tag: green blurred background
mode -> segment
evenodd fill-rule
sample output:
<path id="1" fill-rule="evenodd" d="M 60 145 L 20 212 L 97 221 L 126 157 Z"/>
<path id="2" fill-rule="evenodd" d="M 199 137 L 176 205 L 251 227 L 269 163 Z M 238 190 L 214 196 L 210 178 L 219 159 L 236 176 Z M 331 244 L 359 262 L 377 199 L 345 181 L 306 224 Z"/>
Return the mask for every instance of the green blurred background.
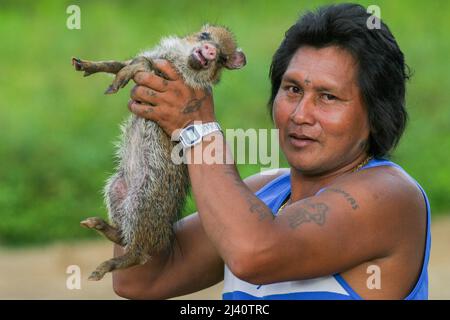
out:
<path id="1" fill-rule="evenodd" d="M 0 245 L 18 246 L 48 243 L 52 241 L 98 237 L 93 233 L 78 226 L 83 217 L 98 215 L 106 217 L 101 191 L 105 180 L 114 171 L 113 144 L 119 134 L 119 123 L 129 115 L 126 105 L 131 85 L 114 96 L 106 96 L 102 94 L 112 78 L 101 74 L 86 79 L 73 70 L 70 61 L 72 56 L 95 60 L 130 58 L 142 49 L 155 45 L 162 36 L 172 34 L 182 35 L 197 30 L 205 22 L 224 24 L 233 29 L 249 63 L 242 71 L 224 73 L 221 84 L 215 88 L 215 101 L 218 119 L 224 128 L 272 128 L 266 107 L 269 91 L 268 72 L 271 58 L 287 29 L 304 10 L 314 8 L 328 1 L 41 1 L 0 1 L 0 203 Z M 410 118 L 408 128 L 393 158 L 421 183 L 429 195 L 434 215 L 450 213 L 450 107 L 450 67 L 448 61 L 450 46 L 447 33 L 450 29 L 450 1 L 359 1 L 364 6 L 375 4 L 381 8 L 381 17 L 389 25 L 414 72 L 408 87 L 407 102 Z M 81 30 L 68 30 L 66 8 L 73 3 L 81 7 Z M 258 172 L 259 166 L 238 166 L 242 177 Z M 196 209 L 191 198 L 183 214 L 191 213 Z"/>

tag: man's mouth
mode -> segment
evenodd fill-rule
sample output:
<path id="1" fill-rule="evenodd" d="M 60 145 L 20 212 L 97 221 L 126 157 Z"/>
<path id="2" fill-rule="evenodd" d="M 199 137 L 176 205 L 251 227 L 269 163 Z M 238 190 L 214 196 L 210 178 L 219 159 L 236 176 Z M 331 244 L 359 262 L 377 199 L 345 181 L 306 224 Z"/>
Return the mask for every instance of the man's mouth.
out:
<path id="1" fill-rule="evenodd" d="M 298 148 L 303 148 L 308 146 L 316 142 L 317 142 L 317 140 L 309 136 L 303 134 L 299 134 L 294 132 L 288 134 L 290 144 Z"/>

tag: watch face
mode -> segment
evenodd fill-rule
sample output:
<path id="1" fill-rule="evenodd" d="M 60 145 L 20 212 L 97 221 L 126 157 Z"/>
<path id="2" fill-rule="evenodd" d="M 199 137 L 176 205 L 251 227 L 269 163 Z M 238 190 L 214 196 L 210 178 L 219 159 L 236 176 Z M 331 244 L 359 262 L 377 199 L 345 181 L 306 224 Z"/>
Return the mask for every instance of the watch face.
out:
<path id="1" fill-rule="evenodd" d="M 200 136 L 196 130 L 195 131 L 194 127 L 193 127 L 188 130 L 187 129 L 186 136 L 187 137 L 189 141 L 194 141 L 200 137 Z"/>
<path id="2" fill-rule="evenodd" d="M 201 137 L 200 133 L 198 132 L 194 126 L 190 126 L 192 127 L 187 127 L 181 134 L 180 139 L 182 139 L 185 144 L 190 145 L 191 145 L 198 141 Z"/>

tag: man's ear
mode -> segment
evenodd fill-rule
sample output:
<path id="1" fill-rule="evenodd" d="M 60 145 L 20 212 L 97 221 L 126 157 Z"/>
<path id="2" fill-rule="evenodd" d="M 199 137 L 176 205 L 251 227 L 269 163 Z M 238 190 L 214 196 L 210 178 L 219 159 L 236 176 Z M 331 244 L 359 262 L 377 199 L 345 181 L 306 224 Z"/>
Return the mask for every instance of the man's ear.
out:
<path id="1" fill-rule="evenodd" d="M 244 53 L 239 49 L 238 49 L 230 56 L 225 64 L 225 67 L 230 70 L 239 69 L 245 66 L 246 64 L 246 58 Z"/>

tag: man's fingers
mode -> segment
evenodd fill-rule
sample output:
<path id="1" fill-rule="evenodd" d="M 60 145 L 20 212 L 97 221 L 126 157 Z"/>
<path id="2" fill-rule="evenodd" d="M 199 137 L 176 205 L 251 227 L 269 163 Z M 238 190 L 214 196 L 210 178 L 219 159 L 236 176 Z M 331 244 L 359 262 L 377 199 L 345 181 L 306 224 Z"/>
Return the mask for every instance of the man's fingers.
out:
<path id="1" fill-rule="evenodd" d="M 156 91 L 163 92 L 167 91 L 170 81 L 174 81 L 179 79 L 179 76 L 170 63 L 167 60 L 157 59 L 152 62 L 154 62 L 153 66 L 156 70 L 155 73 L 151 72 L 137 72 L 134 77 L 134 80 L 137 84 L 149 87 Z"/>
<path id="2" fill-rule="evenodd" d="M 169 61 L 162 59 L 155 59 L 154 61 L 153 59 L 154 65 L 152 65 L 166 76 L 168 80 L 174 81 L 179 79 L 179 75 L 175 70 Z"/>
<path id="3" fill-rule="evenodd" d="M 159 110 L 156 106 L 152 106 L 147 104 L 143 104 L 131 99 L 130 99 L 128 103 L 128 107 L 130 111 L 140 117 L 158 122 L 157 120 L 158 120 L 157 114 Z"/>
<path id="4" fill-rule="evenodd" d="M 130 93 L 130 98 L 133 100 L 148 103 L 146 104 L 157 105 L 157 91 L 155 91 L 145 86 L 135 85 L 137 86 L 134 86 Z"/>
<path id="5" fill-rule="evenodd" d="M 160 77 L 150 72 L 137 72 L 133 78 L 135 82 L 139 85 L 148 87 L 156 91 L 160 92 L 164 92 L 168 90 L 169 83 L 170 81 L 166 79 Z"/>

